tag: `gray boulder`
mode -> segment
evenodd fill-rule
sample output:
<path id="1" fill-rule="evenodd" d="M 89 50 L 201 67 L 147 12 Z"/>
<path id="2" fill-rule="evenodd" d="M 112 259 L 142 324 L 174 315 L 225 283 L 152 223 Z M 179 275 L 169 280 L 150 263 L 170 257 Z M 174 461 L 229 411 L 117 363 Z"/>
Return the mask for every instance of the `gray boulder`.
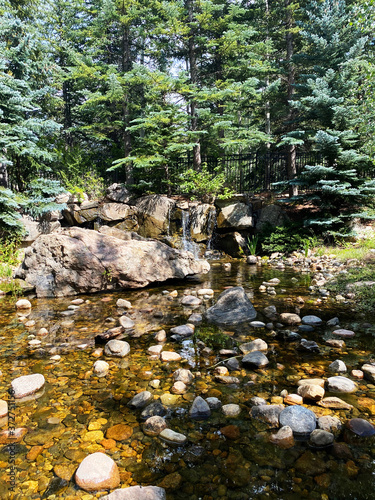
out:
<path id="1" fill-rule="evenodd" d="M 285 409 L 280 413 L 279 417 L 279 421 L 281 426 L 288 426 L 292 428 L 293 434 L 299 436 L 310 435 L 316 428 L 317 424 L 317 420 L 315 414 L 310 410 L 302 406 L 295 405 L 297 406 L 291 406 Z"/>
<path id="2" fill-rule="evenodd" d="M 215 305 L 207 310 L 204 316 L 210 322 L 220 325 L 235 325 L 255 319 L 257 314 L 253 306 L 242 287 L 233 287 L 223 292 L 219 297 Z"/>
<path id="3" fill-rule="evenodd" d="M 139 234 L 145 237 L 156 238 L 162 235 L 168 234 L 170 215 L 175 205 L 175 201 L 164 196 L 156 195 L 140 197 L 135 203 L 135 207 L 138 215 L 139 227 Z"/>
<path id="4" fill-rule="evenodd" d="M 284 405 L 273 405 L 261 404 L 253 406 L 250 412 L 251 417 L 264 422 L 274 427 L 279 427 L 279 417 L 280 413 L 284 410 Z"/>
<path id="5" fill-rule="evenodd" d="M 196 261 L 191 254 L 173 249 L 162 243 L 154 240 L 139 241 L 135 240 L 125 241 L 90 230 L 74 227 L 49 235 L 42 235 L 26 250 L 23 263 L 16 272 L 16 276 L 35 286 L 37 297 L 57 297 L 125 288 L 141 288 L 153 282 L 158 282 L 173 278 L 181 279 L 189 275 L 208 272 L 209 264 L 205 261 Z"/>
<path id="6" fill-rule="evenodd" d="M 245 355 L 242 359 L 242 364 L 247 365 L 251 367 L 257 368 L 261 368 L 266 366 L 270 363 L 269 362 L 268 358 L 260 351 L 254 351 Z"/>
<path id="7" fill-rule="evenodd" d="M 251 206 L 241 202 L 233 203 L 221 207 L 221 209 L 217 218 L 217 224 L 219 229 L 226 228 L 231 228 L 239 230 L 247 229 L 254 226 L 254 220 L 252 214 L 252 210 Z"/>
<path id="8" fill-rule="evenodd" d="M 107 188 L 106 193 L 106 197 L 108 200 L 120 203 L 128 203 L 131 197 L 129 192 L 124 185 L 120 184 L 114 183 Z"/>
<path id="9" fill-rule="evenodd" d="M 211 414 L 211 412 L 210 408 L 208 404 L 202 397 L 198 396 L 194 399 L 194 400 L 191 408 L 189 412 L 190 417 L 195 420 L 203 420 L 209 418 Z"/>

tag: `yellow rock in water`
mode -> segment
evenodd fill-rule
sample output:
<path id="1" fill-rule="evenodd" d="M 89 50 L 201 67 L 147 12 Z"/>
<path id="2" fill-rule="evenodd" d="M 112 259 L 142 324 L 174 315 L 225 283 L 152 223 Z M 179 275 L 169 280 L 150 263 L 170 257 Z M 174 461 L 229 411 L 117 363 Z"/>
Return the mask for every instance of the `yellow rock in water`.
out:
<path id="1" fill-rule="evenodd" d="M 83 437 L 83 441 L 88 442 L 99 442 L 103 440 L 104 439 L 104 435 L 102 431 L 96 430 L 92 430 L 94 431 L 88 431 Z"/>

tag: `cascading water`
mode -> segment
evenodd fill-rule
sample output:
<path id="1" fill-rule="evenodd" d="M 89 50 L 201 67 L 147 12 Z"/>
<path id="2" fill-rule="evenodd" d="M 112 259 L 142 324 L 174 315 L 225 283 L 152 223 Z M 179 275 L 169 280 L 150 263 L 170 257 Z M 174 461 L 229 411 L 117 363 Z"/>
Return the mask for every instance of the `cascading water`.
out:
<path id="1" fill-rule="evenodd" d="M 207 244 L 206 251 L 212 251 L 213 249 L 213 242 L 215 233 L 215 229 L 217 224 L 216 209 L 213 207 L 209 212 L 207 222 L 207 232 L 210 236 Z"/>
<path id="2" fill-rule="evenodd" d="M 191 252 L 197 261 L 200 257 L 200 249 L 198 244 L 192 241 L 190 231 L 190 215 L 189 211 L 184 211 L 183 209 L 182 214 L 182 232 L 183 230 L 182 239 L 182 245 L 184 250 Z"/>

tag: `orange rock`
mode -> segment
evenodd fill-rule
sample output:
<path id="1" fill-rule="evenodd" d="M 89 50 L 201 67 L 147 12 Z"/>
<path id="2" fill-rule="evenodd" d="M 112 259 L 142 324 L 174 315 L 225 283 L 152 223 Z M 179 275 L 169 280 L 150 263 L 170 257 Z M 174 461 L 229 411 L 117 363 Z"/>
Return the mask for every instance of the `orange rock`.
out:
<path id="1" fill-rule="evenodd" d="M 116 425 L 111 427 L 107 430 L 106 434 L 106 438 L 109 439 L 113 439 L 117 441 L 123 441 L 128 439 L 132 436 L 133 432 L 133 428 L 125 424 L 118 424 Z"/>
<path id="2" fill-rule="evenodd" d="M 5 430 L 0 432 L 0 444 L 5 444 L 16 443 L 20 442 L 27 432 L 27 428 L 17 428 L 13 430 Z"/>
<path id="3" fill-rule="evenodd" d="M 240 438 L 240 431 L 237 425 L 229 425 L 220 429 L 220 431 L 226 438 L 235 440 Z"/>
<path id="4" fill-rule="evenodd" d="M 33 446 L 29 451 L 26 456 L 27 459 L 33 461 L 36 459 L 39 454 L 43 451 L 44 447 L 42 446 Z"/>
<path id="5" fill-rule="evenodd" d="M 103 439 L 100 444 L 102 445 L 104 449 L 112 449 L 116 447 L 116 441 L 113 439 Z"/>

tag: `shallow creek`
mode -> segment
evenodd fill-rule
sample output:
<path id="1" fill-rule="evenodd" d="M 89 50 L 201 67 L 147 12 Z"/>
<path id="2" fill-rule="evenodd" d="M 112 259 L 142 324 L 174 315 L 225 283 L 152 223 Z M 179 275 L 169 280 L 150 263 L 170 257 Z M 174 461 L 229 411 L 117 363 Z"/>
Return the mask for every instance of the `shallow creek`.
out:
<path id="1" fill-rule="evenodd" d="M 0 298 L 0 351 L 1 357 L 0 398 L 8 400 L 7 391 L 13 378 L 33 373 L 42 373 L 46 380 L 44 394 L 37 399 L 16 403 L 16 427 L 27 427 L 27 433 L 14 447 L 16 455 L 16 490 L 13 496 L 15 500 L 44 498 L 91 499 L 105 494 L 90 494 L 79 489 L 74 482 L 74 472 L 83 458 L 91 453 L 102 450 L 114 459 L 120 470 L 121 485 L 159 485 L 167 489 L 167 500 L 254 499 L 374 499 L 375 475 L 375 438 L 355 438 L 344 430 L 336 439 L 342 448 L 312 449 L 306 441 L 297 441 L 294 447 L 284 450 L 269 442 L 269 435 L 277 431 L 249 416 L 251 398 L 258 395 L 270 403 L 282 403 L 281 390 L 296 393 L 298 380 L 302 378 L 326 378 L 332 375 L 327 366 L 337 358 L 347 363 L 349 379 L 351 369 L 358 369 L 375 355 L 375 318 L 357 316 L 348 304 L 338 304 L 332 299 L 317 302 L 318 297 L 309 294 L 310 275 L 306 273 L 251 266 L 236 261 L 227 272 L 220 263 L 213 261 L 210 273 L 198 279 L 166 284 L 142 290 L 81 297 L 86 301 L 76 310 L 68 309 L 73 298 L 49 300 L 33 299 L 31 312 L 27 319 L 36 323 L 27 327 L 20 320 L 12 298 Z M 293 312 L 300 306 L 302 316 L 314 314 L 326 321 L 336 316 L 340 318 L 340 327 L 354 330 L 356 334 L 341 351 L 325 344 L 334 328 L 323 326 L 301 336 L 319 343 L 320 354 L 297 350 L 296 343 L 279 340 L 271 329 L 246 326 L 226 331 L 204 323 L 196 327 L 194 336 L 181 342 L 171 342 L 169 336 L 170 327 L 185 324 L 191 313 L 201 313 L 216 302 L 218 296 L 227 286 L 243 286 L 250 295 L 260 321 L 268 322 L 261 313 L 264 306 L 275 305 L 278 312 Z M 99 379 L 93 372 L 95 336 L 117 325 L 120 312 L 115 305 L 118 298 L 128 299 L 134 305 L 130 314 L 136 325 L 133 333 L 124 335 L 131 348 L 130 354 L 123 359 L 100 356 L 110 364 L 109 374 Z M 222 358 L 219 349 L 238 349 L 238 345 L 262 337 L 268 344 L 269 365 L 262 370 L 240 369 L 229 374 L 239 379 L 240 383 L 227 386 L 214 380 L 214 367 Z M 170 428 L 187 436 L 187 443 L 180 447 L 167 444 L 157 437 L 146 436 L 142 430 L 141 410 L 130 409 L 127 404 L 134 394 L 149 389 L 156 399 L 162 397 L 167 410 L 166 420 Z M 375 385 L 365 380 L 358 380 L 359 390 L 353 394 L 334 394 L 354 406 L 352 410 L 329 410 L 313 404 L 305 405 L 318 415 L 338 416 L 343 424 L 350 418 L 361 417 L 375 424 Z M 208 420 L 193 422 L 188 413 L 192 402 L 197 395 L 219 398 L 222 404 L 235 403 L 241 406 L 241 414 L 235 418 L 228 418 L 219 410 L 214 410 Z M 164 328 L 168 337 L 163 349 L 178 352 L 182 357 L 182 361 L 165 363 L 148 355 L 147 348 L 155 344 L 154 333 Z M 190 369 L 196 377 L 184 395 L 168 395 L 173 384 L 172 373 L 182 367 Z M 185 291 L 197 291 L 203 288 L 213 288 L 215 295 L 196 308 L 183 307 L 179 302 Z M 13 498 L 8 490 L 9 450 L 4 442 L 0 447 L 0 498 Z M 106 439 L 106 429 L 120 423 L 129 426 L 128 436 L 121 440 Z M 272 278 L 281 279 L 274 296 L 259 292 L 258 286 Z M 42 341 L 40 346 L 29 347 L 30 335 Z M 150 388 L 150 381 L 160 379 L 160 386 L 156 389 Z M 49 331 L 45 336 L 36 335 L 42 326 Z M 162 293 L 178 290 L 177 298 Z M 61 355 L 59 360 L 50 360 L 53 355 Z M 297 332 L 299 327 L 286 327 Z M 2 430 L 7 428 L 6 422 L 2 422 Z"/>

